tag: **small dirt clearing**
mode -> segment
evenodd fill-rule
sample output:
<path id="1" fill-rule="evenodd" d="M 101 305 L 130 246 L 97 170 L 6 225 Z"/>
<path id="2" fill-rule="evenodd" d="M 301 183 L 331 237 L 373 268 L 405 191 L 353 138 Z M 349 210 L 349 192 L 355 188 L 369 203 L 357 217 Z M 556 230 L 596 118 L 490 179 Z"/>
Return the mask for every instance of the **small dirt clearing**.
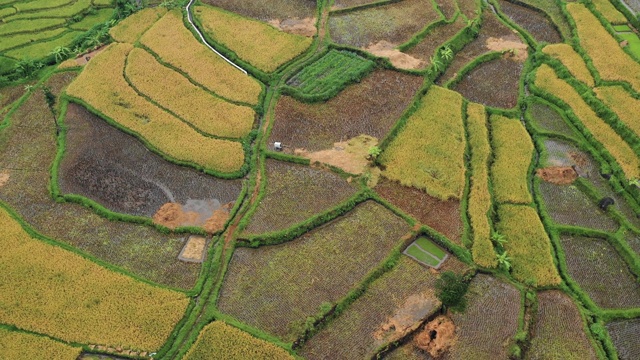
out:
<path id="1" fill-rule="evenodd" d="M 0 187 L 4 186 L 8 181 L 10 177 L 9 173 L 5 172 L 0 172 Z"/>
<path id="2" fill-rule="evenodd" d="M 438 303 L 432 292 L 430 293 L 424 293 L 414 294 L 408 297 L 400 307 L 396 309 L 394 314 L 374 332 L 374 338 L 381 340 L 391 338 L 396 339 L 401 338 L 413 329 L 415 329 L 416 324 L 425 320 L 437 305 Z M 390 331 L 394 336 L 388 336 Z"/>
<path id="3" fill-rule="evenodd" d="M 352 174 L 360 174 L 364 172 L 369 162 L 367 158 L 369 149 L 379 143 L 376 138 L 366 135 L 360 135 L 356 137 L 343 142 L 337 142 L 332 149 L 313 152 L 308 152 L 303 149 L 295 149 L 293 154 L 311 159 L 311 163 L 318 162 L 334 166 Z"/>
<path id="4" fill-rule="evenodd" d="M 183 261 L 188 262 L 203 262 L 205 255 L 205 249 L 207 241 L 205 237 L 196 235 L 191 235 L 187 241 L 178 258 Z"/>
<path id="5" fill-rule="evenodd" d="M 315 24 L 316 24 L 316 18 L 311 17 L 302 19 L 296 18 L 287 19 L 283 20 L 275 19 L 269 21 L 268 23 L 276 28 L 288 33 L 298 35 L 304 36 L 311 37 L 315 35 L 317 31 Z"/>
<path id="6" fill-rule="evenodd" d="M 369 45 L 365 50 L 377 56 L 388 58 L 392 64 L 394 66 L 401 69 L 419 69 L 425 66 L 426 62 L 422 60 L 405 53 L 403 53 L 396 49 L 396 45 L 384 40 L 382 40 L 377 43 Z"/>
<path id="7" fill-rule="evenodd" d="M 572 183 L 578 178 L 578 174 L 576 170 L 572 167 L 546 167 L 548 168 L 537 169 L 536 174 L 539 177 L 543 180 L 557 185 L 567 185 Z"/>
<path id="8" fill-rule="evenodd" d="M 522 42 L 518 37 L 514 35 L 513 37 L 510 36 L 506 38 L 497 38 L 491 37 L 486 40 L 486 46 L 489 50 L 496 51 L 512 51 L 514 56 L 513 55 L 513 59 L 517 61 L 525 61 L 528 56 L 527 49 L 527 45 Z"/>
<path id="9" fill-rule="evenodd" d="M 229 209 L 233 206 L 233 202 L 221 206 L 217 200 L 190 200 L 184 205 L 173 202 L 166 203 L 160 207 L 153 217 L 154 223 L 165 226 L 172 230 L 181 226 L 200 226 L 209 233 L 213 233 L 223 229 L 229 215 Z"/>
<path id="10" fill-rule="evenodd" d="M 444 354 L 451 346 L 455 341 L 455 332 L 456 328 L 452 320 L 448 317 L 442 314 L 427 324 L 422 332 L 417 335 L 415 339 L 416 345 L 419 348 L 428 352 L 433 358 L 438 358 Z"/>

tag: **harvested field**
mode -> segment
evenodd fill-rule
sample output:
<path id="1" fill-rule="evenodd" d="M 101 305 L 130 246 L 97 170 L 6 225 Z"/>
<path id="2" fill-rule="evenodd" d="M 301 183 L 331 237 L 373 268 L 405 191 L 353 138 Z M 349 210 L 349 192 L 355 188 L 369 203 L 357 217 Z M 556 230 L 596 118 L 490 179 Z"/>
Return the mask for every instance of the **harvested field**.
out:
<path id="1" fill-rule="evenodd" d="M 640 64 L 632 59 L 629 55 L 624 52 L 618 43 L 606 30 L 595 16 L 583 4 L 571 3 L 566 5 L 568 11 L 575 21 L 577 30 L 577 34 L 581 45 L 592 60 L 594 66 L 599 72 L 603 80 L 617 80 L 629 82 L 636 91 L 640 91 Z"/>
<path id="2" fill-rule="evenodd" d="M 173 112 L 182 119 L 204 133 L 221 137 L 238 138 L 244 137 L 251 131 L 256 115 L 253 109 L 247 106 L 236 105 L 214 96 L 205 90 L 192 84 L 189 80 L 177 72 L 157 62 L 154 57 L 143 49 L 135 48 L 128 55 L 125 71 L 125 75 L 129 83 L 139 92 L 147 96 L 159 105 Z"/>
<path id="3" fill-rule="evenodd" d="M 523 67 L 523 62 L 516 59 L 508 58 L 502 58 L 493 60 L 480 64 L 464 76 L 452 89 L 459 92 L 465 97 L 471 101 L 480 103 L 489 106 L 501 108 L 512 108 L 516 106 L 518 101 L 519 81 Z"/>
<path id="4" fill-rule="evenodd" d="M 279 20 L 312 18 L 316 17 L 316 1 L 312 0 L 273 0 L 266 2 L 250 0 L 203 0 L 202 2 L 206 4 L 219 7 L 229 11 L 237 13 L 243 16 L 253 18 L 267 22 L 275 19 Z"/>
<path id="5" fill-rule="evenodd" d="M 524 3 L 541 10 L 549 16 L 561 34 L 564 39 L 570 39 L 572 36 L 572 31 L 560 4 L 554 1 L 540 0 L 518 0 Z"/>
<path id="6" fill-rule="evenodd" d="M 593 77 L 586 65 L 583 58 L 568 44 L 553 44 L 544 47 L 543 52 L 560 61 L 569 71 L 575 78 L 591 87 L 595 85 Z"/>
<path id="7" fill-rule="evenodd" d="M 340 44 L 363 48 L 385 41 L 397 46 L 407 41 L 415 34 L 431 23 L 440 19 L 440 15 L 434 8 L 431 2 L 427 0 L 403 0 L 403 1 L 342 14 L 334 14 L 329 18 L 328 29 L 333 41 Z"/>
<path id="8" fill-rule="evenodd" d="M 382 178 L 375 188 L 376 192 L 380 194 L 383 198 L 418 220 L 421 223 L 427 225 L 432 228 L 441 233 L 458 245 L 461 245 L 462 225 L 460 202 L 457 200 L 442 201 L 425 193 L 424 191 L 411 187 L 406 187 L 401 185 L 397 182 Z"/>
<path id="9" fill-rule="evenodd" d="M 624 237 L 628 244 L 631 248 L 633 250 L 639 255 L 640 255 L 640 235 L 635 234 L 631 231 L 627 231 Z"/>
<path id="10" fill-rule="evenodd" d="M 60 360 L 70 360 L 77 359 L 80 355 L 82 351 L 82 347 L 74 347 L 45 337 L 33 335 L 27 333 L 7 330 L 0 327 L 0 357 L 4 359 L 37 359 Z"/>
<path id="11" fill-rule="evenodd" d="M 470 103 L 467 108 L 467 125 L 468 141 L 471 157 L 468 169 L 471 172 L 467 211 L 471 228 L 473 241 L 472 250 L 473 259 L 478 265 L 491 268 L 497 266 L 496 255 L 491 239 L 491 224 L 489 220 L 489 214 L 492 204 L 491 194 L 489 190 L 490 181 L 488 168 L 491 151 L 487 121 L 487 115 L 484 107 L 478 104 Z"/>
<path id="12" fill-rule="evenodd" d="M 110 29 L 109 33 L 118 42 L 134 43 L 161 18 L 166 14 L 166 9 L 161 7 L 156 8 L 147 8 L 133 14 L 120 22 L 114 27 Z"/>
<path id="13" fill-rule="evenodd" d="M 437 310 L 441 304 L 435 296 L 435 283 L 437 276 L 409 258 L 402 257 L 396 267 L 375 281 L 362 296 L 357 299 L 347 310 L 304 344 L 300 353 L 307 359 L 336 359 L 373 358 L 378 348 L 401 338 L 420 325 L 422 321 Z"/>
<path id="14" fill-rule="evenodd" d="M 565 225 L 586 227 L 611 232 L 615 231 L 619 227 L 618 223 L 611 218 L 603 211 L 585 194 L 576 187 L 572 185 L 556 185 L 546 182 L 540 182 L 539 187 L 539 191 L 542 196 L 547 211 L 555 223 Z M 575 210 L 580 208 L 580 212 Z"/>
<path id="15" fill-rule="evenodd" d="M 409 229 L 404 221 L 373 201 L 367 201 L 345 215 L 286 244 L 262 247 L 257 249 L 237 248 L 228 269 L 218 302 L 219 309 L 250 325 L 276 335 L 286 341 L 292 341 L 299 336 L 307 317 L 317 314 L 322 303 L 333 303 L 344 296 L 386 257 L 399 240 Z"/>
<path id="16" fill-rule="evenodd" d="M 292 153 L 296 149 L 303 149 L 310 152 L 331 149 L 336 142 L 344 141 L 365 134 L 379 139 L 384 137 L 409 105 L 414 95 L 422 83 L 422 78 L 388 70 L 376 70 L 359 83 L 349 86 L 335 97 L 323 103 L 306 104 L 287 96 L 280 97 L 275 109 L 275 122 L 268 141 L 271 145 L 275 141 L 282 142 L 285 146 L 285 152 Z M 350 121 L 344 121 L 346 116 Z"/>
<path id="17" fill-rule="evenodd" d="M 464 154 L 466 142 L 462 117 L 462 97 L 458 93 L 433 85 L 422 99 L 417 110 L 408 119 L 405 125 L 382 153 L 378 161 L 386 167 L 383 175 L 389 179 L 399 181 L 402 185 L 409 186 L 424 190 L 430 195 L 445 201 L 451 199 L 460 199 L 465 185 L 465 177 Z"/>
<path id="18" fill-rule="evenodd" d="M 151 281 L 180 288 L 190 289 L 199 275 L 200 265 L 183 263 L 176 260 L 184 241 L 183 236 L 159 233 L 145 226 L 128 223 L 110 221 L 99 216 L 90 209 L 73 203 L 57 203 L 51 197 L 49 190 L 50 176 L 49 170 L 56 153 L 55 127 L 42 91 L 36 91 L 12 116 L 9 127 L 0 132 L 0 153 L 5 154 L 0 159 L 0 173 L 9 170 L 10 175 L 4 186 L 0 187 L 0 198 L 40 233 L 76 247 L 98 258 L 123 268 Z M 58 95 L 66 85 L 72 81 L 77 73 L 60 73 L 52 76 L 46 84 Z"/>
<path id="19" fill-rule="evenodd" d="M 311 168 L 311 167 L 268 159 L 266 163 L 266 176 L 267 186 L 265 194 L 251 220 L 245 230 L 245 234 L 259 234 L 286 229 L 313 216 L 330 209 L 354 195 L 358 190 L 358 186 L 355 182 L 351 183 L 331 171 Z"/>
<path id="20" fill-rule="evenodd" d="M 458 9 L 457 8 L 457 1 L 455 0 L 435 0 L 435 2 L 439 9 L 447 20 L 452 18 L 454 16 Z"/>
<path id="21" fill-rule="evenodd" d="M 217 204 L 214 209 L 210 210 L 207 217 L 223 205 L 235 201 L 241 190 L 241 180 L 225 180 L 206 175 L 191 168 L 175 165 L 148 151 L 145 146 L 133 137 L 114 128 L 98 117 L 79 105 L 69 104 L 65 122 L 68 128 L 66 153 L 61 164 L 59 181 L 62 192 L 82 195 L 92 199 L 114 211 L 143 216 L 152 217 L 163 204 L 171 202 L 184 205 L 210 201 Z M 202 206 L 201 211 L 207 212 L 207 206 Z"/>
<path id="22" fill-rule="evenodd" d="M 333 5 L 332 10 L 339 9 L 348 8 L 365 5 L 374 3 L 380 0 L 335 0 Z"/>
<path id="23" fill-rule="evenodd" d="M 602 86 L 593 89 L 598 98 L 608 107 L 615 112 L 623 124 L 627 126 L 634 133 L 638 136 L 640 136 L 640 121 L 638 121 L 638 114 L 640 111 L 640 99 L 632 97 L 630 93 L 625 90 L 622 86 Z"/>
<path id="24" fill-rule="evenodd" d="M 0 88 L 0 123 L 2 122 L 2 118 L 5 114 L 10 108 L 11 103 L 12 104 L 25 94 L 25 89 L 24 85 L 14 85 Z"/>
<path id="25" fill-rule="evenodd" d="M 469 20 L 472 20 L 480 16 L 480 1 L 476 0 L 456 0 L 461 13 L 463 15 Z"/>
<path id="26" fill-rule="evenodd" d="M 523 44 L 518 35 L 513 32 L 510 28 L 503 24 L 491 10 L 486 10 L 483 14 L 483 20 L 477 37 L 455 54 L 453 61 L 447 68 L 442 76 L 440 76 L 437 82 L 441 85 L 445 83 L 456 76 L 459 71 L 467 64 L 477 57 L 490 51 L 489 45 L 497 41 L 501 41 L 514 44 L 519 43 L 526 48 L 526 45 Z"/>
<path id="27" fill-rule="evenodd" d="M 558 109 L 541 101 L 533 101 L 527 108 L 527 112 L 532 119 L 535 127 L 543 131 L 563 135 L 570 137 L 574 137 L 576 133 L 568 123 L 564 119 L 560 113 L 555 109 Z"/>
<path id="28" fill-rule="evenodd" d="M 530 360 L 576 360 L 587 359 L 594 360 L 598 358 L 591 342 L 585 333 L 585 325 L 581 315 L 576 305 L 570 297 L 557 290 L 549 290 L 538 293 L 538 309 L 531 332 L 531 345 L 526 354 L 525 359 Z"/>
<path id="29" fill-rule="evenodd" d="M 618 163 L 624 172 L 627 178 L 640 177 L 640 162 L 631 147 L 603 120 L 599 118 L 573 87 L 564 81 L 558 78 L 553 69 L 547 65 L 543 65 L 537 69 L 535 84 L 543 90 L 547 91 L 557 97 L 569 106 L 591 134 L 608 150 Z"/>
<path id="30" fill-rule="evenodd" d="M 521 297 L 520 291 L 511 285 L 484 274 L 479 274 L 472 280 L 467 294 L 468 302 L 465 312 L 452 314 L 452 319 L 456 327 L 456 339 L 449 352 L 443 359 L 476 359 L 480 360 L 503 359 L 508 358 L 509 346 L 518 329 L 518 317 L 520 313 Z"/>
<path id="31" fill-rule="evenodd" d="M 455 35 L 465 27 L 466 23 L 461 16 L 458 16 L 456 20 L 449 24 L 444 24 L 439 26 L 434 29 L 422 40 L 416 45 L 404 51 L 404 52 L 413 57 L 424 61 L 426 66 L 431 65 L 430 58 L 435 55 L 435 51 L 444 43 Z"/>
<path id="32" fill-rule="evenodd" d="M 515 23 L 530 33 L 538 42 L 557 43 L 562 43 L 562 37 L 553 23 L 543 12 L 537 11 L 527 7 L 521 6 L 505 0 L 497 0 L 501 11 Z"/>
<path id="33" fill-rule="evenodd" d="M 638 333 L 640 333 L 640 319 L 633 319 L 629 320 L 620 320 L 611 322 L 606 325 L 608 331 L 615 346 L 620 360 L 631 360 L 640 358 L 640 342 L 637 341 Z"/>
<path id="34" fill-rule="evenodd" d="M 207 6 L 197 6 L 194 11 L 196 18 L 202 25 L 204 32 L 216 42 L 222 44 L 232 51 L 240 58 L 263 71 L 273 72 L 281 65 L 290 61 L 306 50 L 312 44 L 312 38 L 304 36 L 286 33 L 277 29 L 270 25 L 254 20 L 247 19 L 221 9 Z"/>
<path id="35" fill-rule="evenodd" d="M 573 278 L 598 306 L 605 309 L 640 307 L 640 286 L 636 277 L 630 272 L 623 259 L 606 240 L 564 235 L 561 238 L 561 243 L 564 250 L 569 275 Z"/>
<path id="36" fill-rule="evenodd" d="M 536 286 L 558 285 L 561 281 L 554 262 L 550 240 L 536 210 L 532 207 L 520 205 L 501 205 L 498 209 L 498 218 L 497 231 L 506 237 L 507 241 L 503 246 L 511 259 L 512 271 L 514 278 L 522 282 L 531 282 Z"/>
<path id="37" fill-rule="evenodd" d="M 557 185 L 568 185 L 574 182 L 578 177 L 576 170 L 571 167 L 548 167 L 546 168 L 540 168 L 536 170 L 536 175 L 545 181 Z"/>
<path id="38" fill-rule="evenodd" d="M 490 174 L 493 190 L 494 200 L 499 203 L 506 203 L 529 204 L 533 201 L 529 188 L 529 169 L 533 156 L 534 146 L 528 133 L 523 125 L 519 120 L 494 115 L 490 117 L 491 137 L 491 143 L 494 156 L 490 169 Z"/>
<path id="39" fill-rule="evenodd" d="M 122 75 L 128 54 L 133 49 L 133 45 L 116 43 L 111 45 L 90 62 L 86 68 L 68 88 L 67 93 L 86 102 L 120 125 L 136 133 L 138 137 L 155 147 L 159 151 L 180 161 L 223 172 L 230 173 L 239 171 L 244 162 L 244 152 L 241 143 L 207 137 L 200 134 L 186 124 L 140 96 L 130 86 Z"/>
<path id="40" fill-rule="evenodd" d="M 173 10 L 159 20 L 141 37 L 140 42 L 149 48 L 164 61 L 186 73 L 191 79 L 217 94 L 225 98 L 253 105 L 257 104 L 262 88 L 259 82 L 252 78 L 245 75 L 198 41 L 194 36 L 184 25 L 181 12 Z M 199 66 L 194 66 L 195 62 Z"/>
<path id="41" fill-rule="evenodd" d="M 177 322 L 181 319 L 189 301 L 187 297 L 182 293 L 149 285 L 103 267 L 77 254 L 32 237 L 3 208 L 0 212 L 0 225 L 4 231 L 0 241 L 3 249 L 11 249 L 4 252 L 0 264 L 6 276 L 0 286 L 0 301 L 3 305 L 3 310 L 0 314 L 0 323 L 14 325 L 21 329 L 49 335 L 67 342 L 88 343 L 121 346 L 128 349 L 156 350 L 162 345 Z"/>
<path id="42" fill-rule="evenodd" d="M 258 339 L 243 331 L 229 325 L 221 321 L 214 321 L 205 327 L 201 332 L 196 341 L 184 358 L 186 360 L 233 360 L 256 359 L 285 360 L 293 360 L 294 358 L 285 350 L 263 340 Z"/>

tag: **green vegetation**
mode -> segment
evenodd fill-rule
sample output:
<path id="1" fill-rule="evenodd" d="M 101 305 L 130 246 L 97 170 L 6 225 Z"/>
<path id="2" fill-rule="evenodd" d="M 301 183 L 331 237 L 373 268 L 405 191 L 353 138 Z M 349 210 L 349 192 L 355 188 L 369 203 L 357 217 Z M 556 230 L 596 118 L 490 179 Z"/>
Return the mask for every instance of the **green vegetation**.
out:
<path id="1" fill-rule="evenodd" d="M 465 181 L 464 152 L 466 144 L 462 116 L 462 98 L 460 94 L 434 85 L 422 100 L 418 108 L 408 119 L 405 125 L 380 156 L 379 162 L 385 165 L 386 169 L 382 174 L 388 178 L 397 181 L 406 186 L 411 186 L 424 190 L 430 195 L 443 200 L 452 199 L 459 199 L 462 195 Z"/>
<path id="2" fill-rule="evenodd" d="M 352 52 L 332 49 L 318 60 L 303 69 L 289 80 L 287 84 L 293 88 L 289 91 L 295 96 L 307 101 L 317 101 L 326 100 L 334 96 L 347 85 L 354 82 L 358 82 L 374 69 L 374 62 L 363 58 Z"/>
<path id="3" fill-rule="evenodd" d="M 57 47 L 67 45 L 71 43 L 83 33 L 79 31 L 69 31 L 63 35 L 52 39 L 35 43 L 34 44 L 8 51 L 5 54 L 10 57 L 21 59 L 23 58 L 36 59 L 44 57 L 49 54 Z"/>
<path id="4" fill-rule="evenodd" d="M 499 203 L 529 204 L 533 201 L 529 188 L 528 182 L 529 169 L 533 156 L 534 147 L 526 130 L 520 121 L 500 116 L 492 116 L 490 120 L 491 132 L 491 140 L 494 156 L 490 171 L 493 190 L 495 200 Z"/>
<path id="5" fill-rule="evenodd" d="M 406 254 L 423 263 L 430 266 L 434 267 L 438 267 L 443 261 L 448 254 L 436 245 L 430 240 L 424 237 L 420 237 L 414 242 L 405 250 L 405 254 Z"/>
<path id="6" fill-rule="evenodd" d="M 458 312 L 462 312 L 466 309 L 467 303 L 465 296 L 469 287 L 469 283 L 464 280 L 463 276 L 450 271 L 446 271 L 442 273 L 440 278 L 435 282 L 436 291 L 436 295 L 445 308 Z"/>

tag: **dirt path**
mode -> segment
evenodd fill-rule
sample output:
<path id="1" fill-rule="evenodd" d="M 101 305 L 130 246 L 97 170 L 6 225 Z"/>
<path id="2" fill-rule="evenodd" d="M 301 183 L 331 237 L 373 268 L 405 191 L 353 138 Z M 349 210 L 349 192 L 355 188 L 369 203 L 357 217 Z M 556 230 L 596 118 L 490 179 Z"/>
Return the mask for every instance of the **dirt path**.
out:
<path id="1" fill-rule="evenodd" d="M 283 71 L 278 82 L 267 88 L 266 90 L 269 101 L 265 106 L 265 114 L 260 129 L 262 137 L 260 144 L 255 144 L 257 150 L 255 168 L 257 169 L 255 185 L 250 197 L 245 198 L 233 220 L 221 236 L 224 240 L 220 258 L 225 259 L 228 251 L 232 251 L 233 243 L 240 222 L 255 203 L 259 196 L 262 180 L 260 150 L 267 140 L 267 133 L 269 126 L 273 121 L 273 116 L 276 103 L 274 96 L 285 83 L 287 78 L 304 66 L 309 59 L 326 48 L 324 41 L 329 12 L 329 8 L 325 6 L 322 12 L 319 27 L 316 49 L 305 56 L 303 60 L 291 65 Z M 194 320 L 188 320 L 182 325 L 182 329 L 189 329 L 180 341 L 173 343 L 165 355 L 166 359 L 176 359 L 181 352 L 189 345 L 186 341 L 202 329 L 196 325 L 202 320 L 208 306 L 215 306 L 213 296 L 217 285 L 222 282 L 226 266 L 219 266 L 215 273 L 211 274 L 205 281 L 203 288 L 209 288 L 208 292 L 199 294 L 196 302 L 197 306 L 192 310 L 198 312 Z"/>

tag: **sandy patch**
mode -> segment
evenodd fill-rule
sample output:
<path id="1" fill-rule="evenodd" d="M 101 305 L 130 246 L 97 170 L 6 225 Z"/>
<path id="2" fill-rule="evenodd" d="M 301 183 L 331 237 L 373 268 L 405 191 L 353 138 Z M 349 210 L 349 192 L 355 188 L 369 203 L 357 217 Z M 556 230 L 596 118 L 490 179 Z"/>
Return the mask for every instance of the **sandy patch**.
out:
<path id="1" fill-rule="evenodd" d="M 394 315 L 387 319 L 385 323 L 378 327 L 374 333 L 375 340 L 385 340 L 385 342 L 394 341 L 403 337 L 407 334 L 414 330 L 431 314 L 438 304 L 438 301 L 434 298 L 433 294 L 422 293 L 409 296 L 399 308 L 395 311 Z"/>
<path id="2" fill-rule="evenodd" d="M 310 159 L 312 163 L 317 162 L 332 165 L 352 174 L 360 174 L 364 172 L 369 164 L 368 153 L 370 148 L 377 145 L 379 141 L 375 138 L 367 135 L 360 135 L 356 137 L 343 142 L 337 142 L 332 149 L 313 152 L 308 152 L 304 149 L 295 149 L 294 154 L 300 156 L 305 157 Z"/>
<path id="3" fill-rule="evenodd" d="M 186 205 L 172 202 L 163 204 L 153 217 L 153 222 L 173 230 L 177 227 L 184 226 L 199 226 L 209 233 L 214 233 L 223 229 L 229 217 L 229 213 L 234 203 L 223 204 L 221 207 L 218 201 L 188 201 Z"/>
<path id="4" fill-rule="evenodd" d="M 572 183 L 578 178 L 578 174 L 573 167 L 548 167 L 546 168 L 537 169 L 536 174 L 539 177 L 544 181 L 559 185 L 567 185 Z"/>
<path id="5" fill-rule="evenodd" d="M 102 46 L 88 53 L 81 54 L 77 56 L 75 60 L 78 66 L 79 65 L 85 65 L 88 61 L 101 52 L 106 48 L 106 46 Z"/>
<path id="6" fill-rule="evenodd" d="M 423 67 L 427 64 L 423 60 L 415 58 L 394 48 L 397 46 L 385 40 L 383 40 L 375 44 L 370 44 L 365 50 L 375 55 L 376 56 L 388 58 L 394 67 L 405 69 L 418 69 Z"/>
<path id="7" fill-rule="evenodd" d="M 417 335 L 415 339 L 416 345 L 417 347 L 426 351 L 434 358 L 438 358 L 444 354 L 453 344 L 455 341 L 455 325 L 449 317 L 442 315 L 436 318 L 425 326 L 424 330 Z"/>
<path id="8" fill-rule="evenodd" d="M 205 237 L 200 236 L 196 235 L 191 235 L 183 248 L 179 256 L 179 260 L 190 262 L 203 262 L 204 258 L 206 243 L 207 241 Z"/>
<path id="9" fill-rule="evenodd" d="M 513 39 L 508 39 L 489 37 L 486 41 L 486 46 L 489 50 L 496 51 L 504 51 L 505 55 L 517 61 L 524 61 L 528 58 L 527 45 L 523 43 L 519 40 Z"/>
<path id="10" fill-rule="evenodd" d="M 274 19 L 269 21 L 268 23 L 273 26 L 283 31 L 288 33 L 310 37 L 314 36 L 317 31 L 315 24 L 317 19 L 313 18 L 305 18 L 303 19 L 293 18 L 284 20 Z"/>
<path id="11" fill-rule="evenodd" d="M 8 181 L 10 177 L 9 173 L 0 173 L 0 187 L 4 186 Z"/>

